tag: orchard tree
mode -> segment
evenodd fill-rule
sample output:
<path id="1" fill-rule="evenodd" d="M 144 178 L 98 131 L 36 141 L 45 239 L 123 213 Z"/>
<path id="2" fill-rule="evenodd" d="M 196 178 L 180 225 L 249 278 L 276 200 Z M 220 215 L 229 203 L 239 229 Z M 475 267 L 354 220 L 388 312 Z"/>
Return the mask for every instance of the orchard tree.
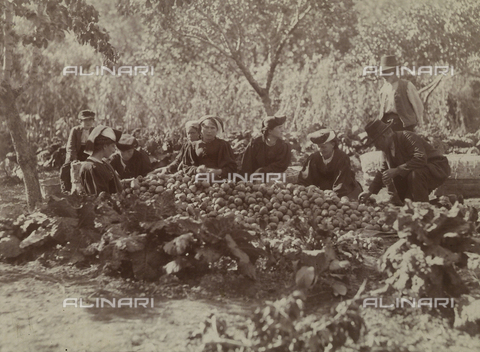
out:
<path id="1" fill-rule="evenodd" d="M 358 35 L 352 39 L 353 49 L 350 53 L 349 59 L 354 62 L 360 67 L 379 65 L 381 55 L 396 55 L 399 65 L 411 68 L 415 66 L 417 70 L 421 66 L 448 66 L 454 70 L 454 75 L 480 76 L 480 70 L 474 65 L 478 60 L 478 51 L 480 47 L 480 2 L 476 0 L 407 0 L 401 3 L 395 0 L 387 0 L 381 3 L 376 0 L 365 0 L 357 4 L 358 18 Z M 447 76 L 440 75 L 432 77 L 428 75 L 415 76 L 416 82 L 424 86 L 419 91 L 425 104 L 432 93 L 443 79 L 452 75 L 450 68 Z"/>
<path id="2" fill-rule="evenodd" d="M 90 45 L 103 54 L 105 59 L 104 65 L 111 65 L 117 58 L 116 51 L 109 42 L 110 38 L 107 32 L 98 26 L 98 13 L 94 7 L 81 0 L 0 0 L 0 9 L 3 14 L 1 25 L 2 29 L 0 40 L 3 47 L 2 54 L 3 64 L 0 71 L 1 88 L 0 93 L 0 115 L 6 120 L 15 150 L 18 162 L 23 172 L 28 207 L 32 211 L 36 204 L 42 200 L 38 175 L 36 157 L 28 141 L 25 126 L 20 117 L 16 104 L 17 97 L 30 87 L 31 83 L 35 80 L 38 67 L 42 63 L 41 49 L 47 47 L 50 42 L 64 39 L 66 31 L 73 32 L 79 43 Z M 32 46 L 34 60 L 27 78 L 23 77 L 24 72 L 15 72 L 13 62 L 15 57 L 17 45 Z"/>
<path id="3" fill-rule="evenodd" d="M 287 53 L 294 55 L 289 49 L 309 44 L 309 39 L 301 34 L 314 31 L 322 37 L 327 33 L 339 15 L 352 8 L 352 2 L 347 0 L 224 0 L 180 0 L 176 1 L 132 0 L 120 0 L 120 6 L 125 12 L 136 11 L 142 14 L 149 32 L 156 38 L 181 52 L 181 60 L 202 60 L 203 64 L 217 71 L 234 73 L 243 76 L 259 97 L 267 114 L 273 114 L 275 109 L 271 96 L 271 89 L 277 68 Z M 158 48 L 158 43 L 152 43 L 152 47 Z"/>

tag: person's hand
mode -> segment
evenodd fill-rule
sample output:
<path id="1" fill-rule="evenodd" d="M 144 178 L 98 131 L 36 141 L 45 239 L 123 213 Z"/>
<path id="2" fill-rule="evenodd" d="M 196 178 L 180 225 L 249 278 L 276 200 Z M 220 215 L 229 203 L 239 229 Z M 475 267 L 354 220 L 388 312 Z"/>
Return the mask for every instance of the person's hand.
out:
<path id="1" fill-rule="evenodd" d="M 210 173 L 213 173 L 214 175 L 219 176 L 222 174 L 222 170 L 220 169 L 215 169 L 211 168 L 206 170 Z"/>
<path id="2" fill-rule="evenodd" d="M 399 171 L 397 168 L 393 168 L 387 170 L 382 173 L 382 179 L 385 184 L 389 183 L 394 178 L 399 175 Z"/>
<path id="3" fill-rule="evenodd" d="M 358 197 L 358 200 L 364 202 L 368 200 L 372 194 L 372 193 L 368 191 L 363 191 L 365 192 L 360 193 Z"/>
<path id="4" fill-rule="evenodd" d="M 197 168 L 196 172 L 199 173 L 207 173 L 207 169 L 205 165 L 201 165 L 198 167 Z"/>

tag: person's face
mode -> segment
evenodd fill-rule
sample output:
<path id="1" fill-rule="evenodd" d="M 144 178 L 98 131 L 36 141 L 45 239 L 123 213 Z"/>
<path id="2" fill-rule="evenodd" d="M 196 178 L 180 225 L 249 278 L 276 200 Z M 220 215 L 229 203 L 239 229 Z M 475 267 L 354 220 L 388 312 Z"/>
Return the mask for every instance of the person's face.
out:
<path id="1" fill-rule="evenodd" d="M 204 121 L 201 126 L 202 135 L 204 139 L 211 140 L 215 138 L 218 130 L 216 125 L 212 120 L 208 119 L 209 120 Z"/>
<path id="2" fill-rule="evenodd" d="M 284 131 L 283 125 L 281 125 L 274 128 L 269 131 L 269 135 L 268 136 L 281 139 L 283 135 L 283 131 Z"/>
<path id="3" fill-rule="evenodd" d="M 323 157 L 323 158 L 327 159 L 330 158 L 333 152 L 334 148 L 334 142 L 328 142 L 318 146 L 320 152 Z"/>
<path id="4" fill-rule="evenodd" d="M 120 151 L 122 159 L 125 161 L 129 161 L 132 157 L 134 153 L 134 148 L 124 151 Z"/>
<path id="5" fill-rule="evenodd" d="M 103 150 L 104 152 L 104 156 L 105 158 L 109 158 L 116 150 L 116 146 L 115 143 L 112 143 L 105 145 Z"/>
<path id="6" fill-rule="evenodd" d="M 389 74 L 393 72 L 393 74 L 386 76 L 382 76 L 385 81 L 391 84 L 395 82 L 398 78 L 396 75 L 395 71 L 393 71 L 387 72 L 389 71 L 385 72 Z"/>
<path id="7" fill-rule="evenodd" d="M 93 127 L 94 123 L 94 119 L 85 119 L 87 120 L 82 120 L 82 123 L 83 129 L 89 129 Z"/>
<path id="8" fill-rule="evenodd" d="M 374 144 L 376 148 L 382 151 L 386 151 L 389 149 L 391 141 L 389 134 L 385 133 L 383 134 L 375 140 Z"/>
<path id="9" fill-rule="evenodd" d="M 193 142 L 199 140 L 200 136 L 198 129 L 194 128 L 189 128 L 191 129 L 187 130 L 187 137 L 188 141 Z"/>

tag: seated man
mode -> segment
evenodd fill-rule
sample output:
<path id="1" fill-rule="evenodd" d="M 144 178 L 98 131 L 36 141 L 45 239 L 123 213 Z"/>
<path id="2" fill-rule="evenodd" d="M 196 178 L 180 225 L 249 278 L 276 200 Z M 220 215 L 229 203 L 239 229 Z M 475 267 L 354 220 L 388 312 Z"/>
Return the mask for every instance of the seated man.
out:
<path id="1" fill-rule="evenodd" d="M 359 200 L 369 198 L 371 194 L 377 194 L 385 184 L 389 192 L 393 198 L 393 202 L 399 204 L 407 198 L 419 202 L 428 202 L 430 192 L 442 185 L 450 175 L 451 171 L 447 158 L 414 132 L 406 131 L 392 131 L 390 124 L 386 124 L 379 120 L 375 120 L 366 125 L 365 130 L 370 140 L 376 148 L 384 152 L 386 159 L 386 169 L 377 173 L 368 190 L 359 195 Z"/>
<path id="2" fill-rule="evenodd" d="M 309 139 L 318 146 L 318 150 L 309 156 L 304 163 L 301 171 L 298 176 L 297 183 L 305 186 L 314 185 L 318 187 L 322 190 L 332 190 L 340 197 L 346 196 L 352 199 L 356 199 L 362 190 L 360 184 L 356 181 L 354 172 L 351 167 L 350 159 L 338 146 L 338 140 L 334 132 L 328 129 L 322 129 L 308 135 Z"/>
<path id="3" fill-rule="evenodd" d="M 137 140 L 131 135 L 127 134 L 123 134 L 117 144 L 120 154 L 116 153 L 111 158 L 110 163 L 117 172 L 121 179 L 135 178 L 139 176 L 146 176 L 153 169 L 151 165 L 150 159 L 146 152 L 135 149 L 138 145 Z"/>

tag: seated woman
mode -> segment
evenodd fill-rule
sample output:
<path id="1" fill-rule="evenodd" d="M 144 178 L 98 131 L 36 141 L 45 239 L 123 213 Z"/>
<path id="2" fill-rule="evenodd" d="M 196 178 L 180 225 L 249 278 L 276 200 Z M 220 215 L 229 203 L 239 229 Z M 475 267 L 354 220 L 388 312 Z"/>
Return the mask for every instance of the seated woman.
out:
<path id="1" fill-rule="evenodd" d="M 218 132 L 223 132 L 223 122 L 217 117 L 212 115 L 208 115 L 201 118 L 198 122 L 201 133 L 201 139 L 197 141 L 190 143 L 186 148 L 183 169 L 187 174 L 204 173 L 213 173 L 218 178 L 226 178 L 228 174 L 236 172 L 237 166 L 232 148 L 227 141 L 216 137 Z"/>
<path id="2" fill-rule="evenodd" d="M 264 173 L 284 173 L 291 161 L 291 146 L 286 142 L 282 140 L 283 128 L 286 119 L 285 115 L 281 117 L 269 116 L 262 123 L 262 135 L 253 139 L 247 147 L 244 154 L 242 162 L 242 169 L 241 174 Z"/>
<path id="3" fill-rule="evenodd" d="M 86 143 L 85 151 L 89 156 L 86 161 L 82 163 L 80 171 L 81 184 L 87 194 L 99 195 L 102 191 L 110 194 L 123 191 L 120 179 L 116 172 L 108 162 L 103 160 L 108 158 L 115 152 L 116 148 L 115 144 L 121 135 L 121 132 L 106 126 L 100 125 L 92 130 Z"/>
<path id="4" fill-rule="evenodd" d="M 338 197 L 346 196 L 352 199 L 356 199 L 362 190 L 361 185 L 355 180 L 355 174 L 352 170 L 348 155 L 338 148 L 338 141 L 334 132 L 327 129 L 323 129 L 307 135 L 309 139 L 318 146 L 319 150 L 309 156 L 298 176 L 297 183 L 307 186 L 312 185 L 318 186 L 322 190 L 332 190 L 336 193 Z"/>
<path id="5" fill-rule="evenodd" d="M 123 134 L 117 144 L 117 148 L 119 149 L 120 153 L 113 154 L 110 161 L 110 165 L 117 171 L 121 179 L 135 178 L 140 175 L 145 176 L 153 169 L 148 154 L 142 150 L 137 150 L 138 144 L 136 138 L 128 134 Z"/>
<path id="6" fill-rule="evenodd" d="M 187 146 L 193 142 L 199 140 L 200 136 L 200 132 L 199 125 L 198 121 L 188 121 L 185 125 L 187 140 L 182 146 L 178 154 L 172 163 L 161 169 L 162 172 L 174 173 L 178 171 L 182 170 L 182 167 L 185 162 Z"/>

